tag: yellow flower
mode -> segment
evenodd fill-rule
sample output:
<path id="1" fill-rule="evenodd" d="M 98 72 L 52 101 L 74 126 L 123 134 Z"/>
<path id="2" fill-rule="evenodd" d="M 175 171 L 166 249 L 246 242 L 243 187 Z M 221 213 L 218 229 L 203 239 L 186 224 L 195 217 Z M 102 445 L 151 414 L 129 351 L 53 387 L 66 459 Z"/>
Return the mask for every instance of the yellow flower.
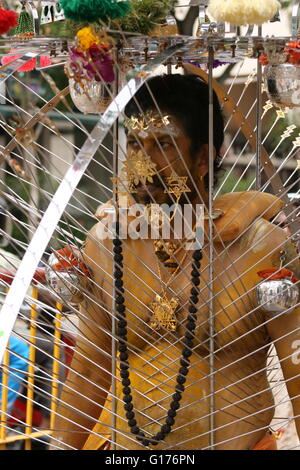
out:
<path id="1" fill-rule="evenodd" d="M 91 27 L 84 27 L 77 32 L 77 36 L 79 40 L 80 46 L 83 49 L 89 49 L 92 45 L 97 44 L 99 43 L 99 39 L 97 35 L 95 35 Z"/>

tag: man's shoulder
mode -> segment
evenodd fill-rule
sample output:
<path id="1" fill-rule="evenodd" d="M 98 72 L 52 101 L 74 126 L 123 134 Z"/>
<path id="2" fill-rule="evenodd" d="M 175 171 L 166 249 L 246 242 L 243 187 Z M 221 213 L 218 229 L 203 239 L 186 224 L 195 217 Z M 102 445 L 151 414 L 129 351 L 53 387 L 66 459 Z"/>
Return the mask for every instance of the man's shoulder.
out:
<path id="1" fill-rule="evenodd" d="M 242 253 L 247 257 L 248 253 L 251 260 L 253 256 L 264 262 L 267 268 L 278 268 L 282 267 L 291 270 L 300 280 L 300 270 L 299 255 L 295 244 L 285 231 L 283 229 L 268 221 L 261 218 L 254 221 L 252 224 L 240 239 L 239 246 Z"/>
<path id="2" fill-rule="evenodd" d="M 101 258 L 104 262 L 103 256 L 111 258 L 112 254 L 112 236 L 108 233 L 106 227 L 112 225 L 108 223 L 109 220 L 113 220 L 114 206 L 112 200 L 108 200 L 108 201 L 99 205 L 96 210 L 94 216 L 96 220 L 94 225 L 90 229 L 84 242 L 83 248 L 83 252 L 85 256 L 87 264 L 89 264 L 86 258 L 92 260 L 97 257 L 101 254 Z"/>
<path id="3" fill-rule="evenodd" d="M 240 238 L 240 243 L 243 249 L 251 249 L 253 253 L 257 252 L 270 251 L 278 247 L 282 247 L 285 243 L 289 242 L 289 238 L 287 234 L 283 229 L 272 223 L 272 222 L 260 217 L 258 217 L 250 224 Z"/>
<path id="4" fill-rule="evenodd" d="M 220 210 L 222 214 L 215 222 L 216 237 L 223 242 L 233 241 L 242 236 L 253 223 L 258 219 L 270 220 L 278 214 L 284 203 L 274 195 L 257 191 L 246 191 L 242 192 L 235 192 L 225 194 L 215 200 L 214 205 L 214 209 Z"/>

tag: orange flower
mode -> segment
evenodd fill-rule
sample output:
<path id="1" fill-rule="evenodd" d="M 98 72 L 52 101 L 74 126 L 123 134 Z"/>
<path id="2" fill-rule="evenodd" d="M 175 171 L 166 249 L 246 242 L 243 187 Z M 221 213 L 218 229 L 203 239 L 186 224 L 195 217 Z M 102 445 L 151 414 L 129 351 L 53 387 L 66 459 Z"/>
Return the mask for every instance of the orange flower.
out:
<path id="1" fill-rule="evenodd" d="M 293 272 L 285 268 L 281 269 L 274 268 L 270 268 L 257 272 L 258 276 L 264 278 L 264 279 L 273 280 L 279 279 L 290 278 L 293 283 L 297 283 L 298 279 L 294 274 Z"/>
<path id="2" fill-rule="evenodd" d="M 266 54 L 261 54 L 259 57 L 259 63 L 263 66 L 268 65 L 268 58 Z"/>
<path id="3" fill-rule="evenodd" d="M 288 47 L 293 48 L 300 48 L 300 41 L 291 41 L 293 42 L 289 42 L 285 45 Z"/>
<path id="4" fill-rule="evenodd" d="M 84 262 L 80 261 L 80 259 L 74 255 L 73 251 L 68 247 L 64 248 L 55 252 L 55 253 L 57 257 L 60 261 L 54 265 L 53 269 L 58 271 L 75 270 L 74 268 L 79 271 L 83 274 L 88 276 L 89 272 Z"/>
<path id="5" fill-rule="evenodd" d="M 289 57 L 288 62 L 294 65 L 299 65 L 300 63 L 300 50 L 299 52 L 294 50 L 290 50 L 289 53 Z"/>

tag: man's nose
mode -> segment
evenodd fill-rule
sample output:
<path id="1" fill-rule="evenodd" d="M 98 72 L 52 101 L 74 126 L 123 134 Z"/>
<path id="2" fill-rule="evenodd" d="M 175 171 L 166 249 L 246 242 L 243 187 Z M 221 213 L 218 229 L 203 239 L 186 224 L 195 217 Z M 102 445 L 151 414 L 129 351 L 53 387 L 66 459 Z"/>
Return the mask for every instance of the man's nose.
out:
<path id="1" fill-rule="evenodd" d="M 156 164 L 157 171 L 164 171 L 164 169 L 168 167 L 168 160 L 162 149 L 156 144 L 154 144 L 150 142 L 144 142 L 143 145 L 144 150 L 146 154 L 150 157 L 151 161 Z"/>

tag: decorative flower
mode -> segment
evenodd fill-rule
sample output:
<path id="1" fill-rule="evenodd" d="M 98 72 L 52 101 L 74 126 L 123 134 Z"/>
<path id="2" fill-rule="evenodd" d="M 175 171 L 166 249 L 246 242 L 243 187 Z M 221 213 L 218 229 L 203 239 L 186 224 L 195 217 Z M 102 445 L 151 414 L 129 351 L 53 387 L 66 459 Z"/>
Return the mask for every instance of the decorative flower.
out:
<path id="1" fill-rule="evenodd" d="M 7 10 L 0 8 L 0 35 L 7 33 L 12 27 L 16 27 L 18 23 L 18 15 L 13 11 Z"/>
<path id="2" fill-rule="evenodd" d="M 79 43 L 80 48 L 87 50 L 88 49 L 92 46 L 98 44 L 99 42 L 99 37 L 94 33 L 92 28 L 88 26 L 81 29 L 77 32 L 77 36 Z"/>
<path id="3" fill-rule="evenodd" d="M 113 82 L 115 78 L 114 69 L 114 62 L 110 52 L 111 46 L 108 41 L 99 42 L 98 44 L 94 44 L 84 51 L 74 47 L 70 47 L 70 60 L 69 64 L 72 71 L 80 78 L 85 78 L 90 80 L 94 80 L 99 82 L 102 81 L 109 83 Z"/>
<path id="4" fill-rule="evenodd" d="M 300 41 L 293 41 L 287 43 L 287 46 L 285 50 L 288 54 L 288 62 L 295 65 L 299 65 L 300 63 Z M 294 50 L 297 49 L 299 50 Z"/>
<path id="5" fill-rule="evenodd" d="M 89 276 L 89 271 L 85 264 L 79 256 L 78 249 L 67 246 L 64 248 L 56 251 L 55 254 L 58 262 L 51 267 L 56 271 L 66 271 L 75 269 L 80 271 L 83 275 Z"/>
<path id="6" fill-rule="evenodd" d="M 131 3 L 127 0 L 77 0 L 60 0 L 61 7 L 64 11 L 65 18 L 80 22 L 86 22 L 91 23 L 99 21 L 107 22 L 110 19 L 120 18 L 126 15 L 131 9 Z"/>
<path id="7" fill-rule="evenodd" d="M 225 22 L 226 21 L 234 25 L 261 24 L 272 19 L 281 6 L 277 0 L 210 0 L 209 4 L 208 11 L 213 17 L 217 21 Z"/>
<path id="8" fill-rule="evenodd" d="M 259 57 L 259 63 L 263 66 L 268 65 L 269 61 L 268 63 L 268 58 L 267 54 L 261 54 Z"/>
<path id="9" fill-rule="evenodd" d="M 266 54 L 261 54 L 259 58 L 260 65 L 278 65 L 284 63 L 289 63 L 293 65 L 300 65 L 300 41 L 292 41 L 287 43 L 283 51 L 281 50 L 274 50 L 270 47 Z"/>
<path id="10" fill-rule="evenodd" d="M 288 269 L 284 268 L 280 269 L 276 268 L 268 268 L 270 269 L 265 269 L 261 271 L 257 272 L 258 276 L 265 279 L 272 280 L 288 278 L 290 278 L 293 283 L 295 283 L 299 281 L 299 280 L 295 275 L 293 272 Z"/>
<path id="11" fill-rule="evenodd" d="M 113 67 L 113 61 L 112 56 L 108 53 L 94 46 L 90 48 L 89 52 L 92 62 L 88 62 L 87 64 L 83 66 L 91 75 L 97 82 L 102 80 L 108 83 L 114 82 L 115 77 Z"/>

